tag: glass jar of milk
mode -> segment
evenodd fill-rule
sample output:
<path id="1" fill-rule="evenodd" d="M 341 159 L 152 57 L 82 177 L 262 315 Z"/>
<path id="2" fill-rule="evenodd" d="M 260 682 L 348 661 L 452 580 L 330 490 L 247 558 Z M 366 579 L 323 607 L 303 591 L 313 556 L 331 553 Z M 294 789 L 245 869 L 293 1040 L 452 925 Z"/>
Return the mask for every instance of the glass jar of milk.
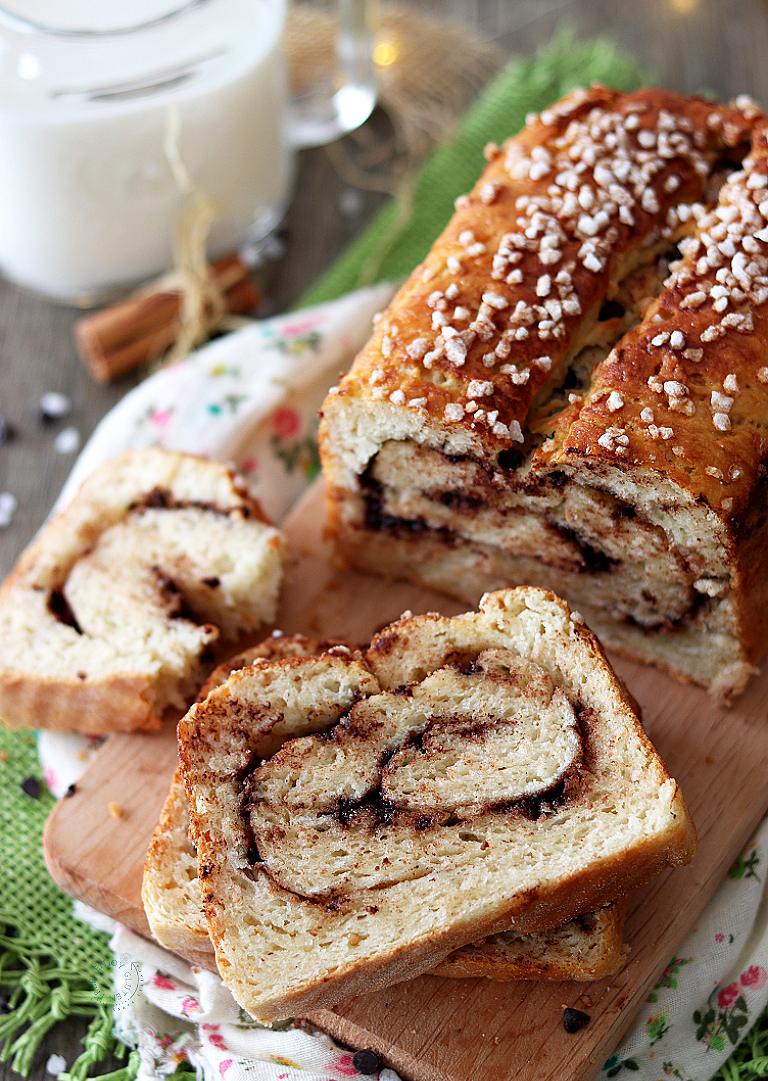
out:
<path id="1" fill-rule="evenodd" d="M 281 40 L 285 19 L 285 0 L 13 0 L 1 0 L 0 5 L 0 270 L 11 279 L 61 301 L 87 304 L 167 270 L 171 265 L 174 228 L 189 194 L 179 180 L 180 172 L 215 205 L 216 215 L 207 251 L 212 259 L 267 234 L 283 216 L 290 193 L 292 173 L 291 139 L 287 130 L 286 85 Z"/>

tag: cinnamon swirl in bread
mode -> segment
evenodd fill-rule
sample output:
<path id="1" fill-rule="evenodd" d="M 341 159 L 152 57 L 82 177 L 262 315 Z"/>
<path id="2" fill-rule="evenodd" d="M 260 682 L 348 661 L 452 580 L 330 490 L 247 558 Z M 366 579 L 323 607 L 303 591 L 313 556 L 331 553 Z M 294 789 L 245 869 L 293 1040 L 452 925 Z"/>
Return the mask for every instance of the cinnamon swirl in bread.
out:
<path id="1" fill-rule="evenodd" d="M 202 681 L 204 656 L 220 635 L 233 639 L 273 619 L 282 572 L 283 540 L 226 466 L 189 455 L 152 448 L 129 452 L 107 463 L 86 480 L 68 507 L 52 519 L 24 553 L 0 590 L 0 720 L 10 727 L 50 728 L 92 733 L 157 727 L 166 706 L 186 708 Z"/>
<path id="2" fill-rule="evenodd" d="M 626 96 L 598 87 L 575 93 L 535 118 L 501 149 L 489 147 L 487 167 L 471 194 L 458 200 L 454 218 L 376 325 L 373 337 L 324 404 L 321 443 L 331 529 L 343 558 L 359 567 L 416 581 L 472 602 L 485 590 L 518 583 L 540 584 L 568 598 L 605 644 L 727 696 L 741 692 L 768 640 L 768 527 L 766 523 L 768 368 L 768 118 L 745 99 L 730 108 L 653 89 Z"/>
<path id="3" fill-rule="evenodd" d="M 523 587 L 487 595 L 478 611 L 451 618 L 407 615 L 378 634 L 364 655 L 337 646 L 319 657 L 263 661 L 236 672 L 189 711 L 179 724 L 179 746 L 206 917 L 221 977 L 244 1008 L 261 1020 L 275 1020 L 430 971 L 458 948 L 510 928 L 522 933 L 550 928 L 621 897 L 664 867 L 690 861 L 696 836 L 681 794 L 656 754 L 592 634 L 561 600 L 544 590 Z"/>
<path id="4" fill-rule="evenodd" d="M 550 931 L 524 935 L 509 931 L 457 951 L 438 967 L 436 974 L 452 977 L 483 976 L 498 980 L 533 979 L 590 981 L 614 973 L 623 962 L 622 932 L 628 897 L 594 912 L 586 914 Z M 189 835 L 189 807 L 181 772 L 177 769 L 147 853 L 142 885 L 142 900 L 152 934 L 160 944 L 202 967 L 215 968 L 214 954 L 205 917 L 197 871 L 197 854 Z M 319 642 L 298 635 L 274 637 L 219 666 L 208 679 L 197 700 L 202 701 L 211 690 L 225 682 L 230 675 L 260 659 L 272 660 L 316 655 L 341 643 Z"/>
<path id="5" fill-rule="evenodd" d="M 623 965 L 626 953 L 621 933 L 630 898 L 625 897 L 594 912 L 589 912 L 548 931 L 525 934 L 507 931 L 462 948 L 452 954 L 434 970 L 434 974 L 453 978 L 484 977 L 500 981 L 523 980 L 564 980 L 591 981 L 613 974 Z M 215 969 L 215 958 L 204 913 L 198 875 L 196 850 L 189 836 L 189 807 L 181 773 L 177 769 L 148 850 L 142 882 L 142 901 L 152 934 L 159 943 L 200 967 Z"/>

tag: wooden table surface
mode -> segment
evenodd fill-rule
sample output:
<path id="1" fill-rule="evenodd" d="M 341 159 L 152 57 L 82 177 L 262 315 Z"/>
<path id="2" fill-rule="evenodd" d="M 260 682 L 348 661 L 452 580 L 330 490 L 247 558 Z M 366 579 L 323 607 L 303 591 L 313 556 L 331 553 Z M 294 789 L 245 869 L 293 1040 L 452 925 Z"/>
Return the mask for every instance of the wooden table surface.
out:
<path id="1" fill-rule="evenodd" d="M 509 54 L 525 55 L 547 42 L 559 25 L 569 26 L 582 38 L 605 35 L 632 54 L 657 83 L 682 92 L 708 92 L 724 100 L 743 92 L 768 105 L 768 0 L 422 0 L 422 4 L 411 4 L 465 23 Z M 0 447 L 0 492 L 10 492 L 19 502 L 12 524 L 0 530 L 0 575 L 4 576 L 45 517 L 71 467 L 74 457 L 55 452 L 55 432 L 66 426 L 76 426 L 84 442 L 103 415 L 133 386 L 139 377 L 128 377 L 108 387 L 96 385 L 77 357 L 71 331 L 79 312 L 52 304 L 0 280 L 0 411 L 15 435 Z M 285 309 L 308 287 L 367 222 L 385 197 L 377 192 L 361 191 L 356 202 L 346 197 L 350 181 L 338 175 L 325 148 L 300 153 L 295 197 L 284 224 L 285 254 L 262 272 L 264 291 L 274 313 Z M 55 1051 L 71 1062 L 77 1053 L 84 1024 L 60 1024 L 46 1039 L 30 1076 L 35 1081 L 43 1081 L 47 1057 Z M 42 393 L 59 390 L 72 399 L 72 412 L 64 420 L 42 425 L 37 412 Z M 387 128 L 385 119 L 375 116 L 369 124 L 373 139 Z M 6 1066 L 0 1068 L 0 1081 L 18 1076 Z"/>

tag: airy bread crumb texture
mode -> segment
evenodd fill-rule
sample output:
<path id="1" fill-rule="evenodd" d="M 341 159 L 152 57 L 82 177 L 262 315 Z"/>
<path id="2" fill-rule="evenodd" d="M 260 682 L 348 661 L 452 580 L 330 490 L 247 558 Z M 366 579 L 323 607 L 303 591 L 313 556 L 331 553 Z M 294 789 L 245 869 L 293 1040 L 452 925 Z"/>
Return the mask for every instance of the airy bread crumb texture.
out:
<path id="1" fill-rule="evenodd" d="M 679 790 L 651 745 L 594 637 L 557 597 L 541 589 L 519 588 L 487 595 L 477 611 L 451 618 L 407 615 L 377 634 L 365 656 L 338 649 L 320 657 L 259 660 L 232 675 L 193 707 L 179 725 L 179 743 L 206 917 L 221 976 L 241 1004 L 260 1020 L 275 1020 L 430 971 L 460 947 L 510 929 L 522 934 L 549 929 L 620 898 L 664 867 L 690 861 L 696 834 Z"/>

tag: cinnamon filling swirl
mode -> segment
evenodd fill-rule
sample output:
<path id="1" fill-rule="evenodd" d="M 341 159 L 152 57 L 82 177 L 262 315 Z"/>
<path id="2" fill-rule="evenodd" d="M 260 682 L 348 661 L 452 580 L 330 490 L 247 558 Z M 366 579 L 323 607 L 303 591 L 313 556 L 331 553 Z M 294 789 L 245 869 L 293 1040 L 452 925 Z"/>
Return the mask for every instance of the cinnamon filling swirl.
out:
<path id="1" fill-rule="evenodd" d="M 505 649 L 482 650 L 469 664 L 447 665 L 394 692 L 384 692 L 359 700 L 329 731 L 289 740 L 278 752 L 256 766 L 244 782 L 244 811 L 261 868 L 280 886 L 306 898 L 320 901 L 365 889 L 373 889 L 415 879 L 451 864 L 457 853 L 471 844 L 493 863 L 497 836 L 502 834 L 511 815 L 538 818 L 554 816 L 579 794 L 585 772 L 584 739 L 576 710 L 548 674 Z"/>

